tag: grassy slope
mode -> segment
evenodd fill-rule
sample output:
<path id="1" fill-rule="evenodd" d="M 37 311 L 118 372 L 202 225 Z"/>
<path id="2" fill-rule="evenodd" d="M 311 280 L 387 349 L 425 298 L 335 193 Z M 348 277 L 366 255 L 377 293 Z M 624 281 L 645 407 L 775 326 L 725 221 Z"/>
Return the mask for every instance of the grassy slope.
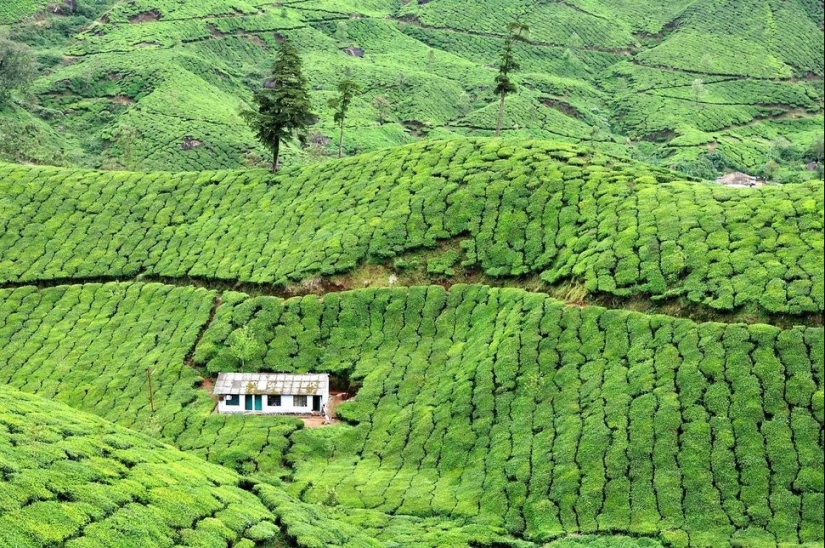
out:
<path id="1" fill-rule="evenodd" d="M 799 314 L 823 312 L 823 196 L 821 183 L 757 189 L 729 189 L 714 185 L 670 181 L 674 175 L 563 144 L 456 140 L 420 144 L 287 172 L 274 178 L 263 172 L 215 172 L 184 174 L 95 172 L 7 166 L 0 169 L 2 195 L 0 280 L 11 282 L 143 275 L 284 285 L 316 276 L 349 271 L 365 261 L 391 261 L 406 251 L 433 248 L 443 239 L 452 246 L 426 266 L 433 275 L 448 279 L 460 269 L 480 269 L 493 277 L 538 276 L 549 285 L 570 279 L 582 283 L 586 291 L 619 296 L 677 297 L 707 309 Z M 404 270 L 410 261 L 397 260 L 394 268 Z"/>
<path id="2" fill-rule="evenodd" d="M 20 548 L 62 546 L 68 548 L 140 548 L 182 546 L 235 546 L 239 548 L 273 548 L 284 545 L 274 516 L 254 494 L 242 489 L 241 477 L 232 471 L 213 465 L 154 440 L 52 401 L 0 387 L 0 523 L 0 546 Z"/>
<path id="3" fill-rule="evenodd" d="M 513 136 L 563 139 L 570 142 L 595 141 L 606 150 L 666 161 L 707 176 L 713 168 L 704 157 L 708 150 L 717 150 L 714 161 L 754 170 L 789 146 L 801 151 L 822 134 L 823 62 L 821 10 L 807 0 L 768 2 L 754 0 L 647 3 L 582 0 L 549 4 L 532 0 L 488 0 L 467 5 L 459 0 L 427 2 L 316 0 L 274 4 L 257 0 L 186 3 L 155 0 L 102 4 L 111 8 L 70 40 L 42 43 L 43 30 L 63 22 L 49 16 L 13 25 L 14 33 L 65 59 L 33 88 L 52 127 L 62 126 L 67 153 L 62 161 L 85 165 L 170 170 L 238 167 L 264 155 L 238 118 L 237 109 L 271 61 L 278 35 L 294 38 L 303 50 L 321 123 L 313 130 L 332 139 L 336 134 L 326 105 L 344 68 L 367 88 L 350 113 L 347 150 L 356 152 L 409 142 L 425 132 L 437 136 L 490 134 L 495 122 L 496 102 L 490 91 L 506 21 L 521 16 L 532 26 L 535 44 L 521 49 L 523 90 L 510 99 L 504 130 Z M 373 100 L 380 95 L 388 99 L 392 110 L 383 122 Z M 625 146 L 626 137 L 659 143 Z M 345 48 L 361 48 L 363 59 L 346 54 Z M 188 136 L 202 145 L 189 149 L 182 147 Z M 705 83 L 698 97 L 692 85 L 697 78 Z M 796 177 L 807 176 L 795 159 Z"/>

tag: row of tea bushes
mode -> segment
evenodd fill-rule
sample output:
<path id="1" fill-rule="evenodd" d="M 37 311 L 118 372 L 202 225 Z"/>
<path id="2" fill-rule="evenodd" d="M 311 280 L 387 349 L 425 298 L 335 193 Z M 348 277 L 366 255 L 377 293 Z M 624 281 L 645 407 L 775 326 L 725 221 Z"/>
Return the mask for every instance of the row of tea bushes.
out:
<path id="1" fill-rule="evenodd" d="M 822 313 L 825 297 L 823 278 L 823 195 L 821 183 L 757 189 L 732 189 L 714 185 L 671 181 L 674 175 L 559 143 L 455 140 L 425 143 L 285 172 L 274 178 L 263 172 L 206 172 L 195 174 L 92 172 L 16 166 L 0 167 L 0 190 L 4 196 L 0 216 L 0 282 L 108 276 L 129 277 L 139 274 L 284 285 L 312 277 L 349 271 L 366 261 L 387 261 L 402 253 L 433 247 L 443 240 L 459 240 L 464 256 L 460 265 L 502 277 L 537 274 L 549 284 L 576 279 L 589 291 L 624 296 L 680 297 L 716 310 L 752 308 L 775 313 Z"/>
<path id="2" fill-rule="evenodd" d="M 290 299 L 228 295 L 194 357 L 212 371 L 238 367 L 229 354 L 235 330 L 244 329 L 259 341 L 262 350 L 244 363 L 247 370 L 329 371 L 361 386 L 355 401 L 338 407 L 338 414 L 354 426 L 333 430 L 303 430 L 293 434 L 287 458 L 296 466 L 294 491 L 306 502 L 323 502 L 333 492 L 342 507 L 374 509 L 384 513 L 464 519 L 541 541 L 566 533 L 622 532 L 657 536 L 674 546 L 772 546 L 785 543 L 818 543 L 823 541 L 823 329 L 815 328 L 780 329 L 765 325 L 707 323 L 593 307 L 570 307 L 541 295 L 518 290 L 458 285 L 446 292 L 441 286 L 366 290 Z"/>
<path id="3" fill-rule="evenodd" d="M 250 548 L 280 545 L 284 540 L 273 513 L 252 493 L 243 489 L 241 476 L 230 470 L 208 463 L 154 440 L 53 401 L 0 386 L 0 546 L 26 548 L 57 546 L 68 548 L 96 548 L 225 547 Z"/>

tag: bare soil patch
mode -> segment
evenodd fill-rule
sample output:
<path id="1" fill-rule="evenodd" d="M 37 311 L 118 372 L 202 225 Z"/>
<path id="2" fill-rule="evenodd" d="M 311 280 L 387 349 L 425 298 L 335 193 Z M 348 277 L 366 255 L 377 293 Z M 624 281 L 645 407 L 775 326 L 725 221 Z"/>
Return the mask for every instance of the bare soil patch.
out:
<path id="1" fill-rule="evenodd" d="M 316 428 L 334 425 L 340 422 L 336 419 L 332 418 L 329 424 L 324 424 L 324 417 L 320 415 L 307 415 L 298 417 L 303 421 L 305 428 Z"/>
<path id="2" fill-rule="evenodd" d="M 156 21 L 160 19 L 160 13 L 156 10 L 150 10 L 152 11 L 143 12 L 139 14 L 129 17 L 129 22 L 134 24 L 138 24 L 147 22 Z"/>
<path id="3" fill-rule="evenodd" d="M 567 103 L 555 99 L 547 98 L 541 101 L 546 107 L 555 109 L 561 112 L 567 116 L 578 119 L 582 119 L 583 118 L 579 111 Z"/>

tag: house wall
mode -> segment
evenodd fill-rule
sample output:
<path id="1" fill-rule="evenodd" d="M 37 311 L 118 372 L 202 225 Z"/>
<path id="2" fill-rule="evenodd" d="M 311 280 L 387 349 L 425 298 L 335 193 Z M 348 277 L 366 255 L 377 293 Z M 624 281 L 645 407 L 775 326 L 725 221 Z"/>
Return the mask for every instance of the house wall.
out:
<path id="1" fill-rule="evenodd" d="M 290 395 L 281 395 L 281 406 L 268 406 L 268 399 L 266 395 L 263 395 L 262 409 L 259 411 L 245 409 L 245 395 L 240 395 L 239 405 L 235 406 L 230 406 L 226 404 L 226 396 L 218 404 L 218 413 L 225 413 L 267 414 L 308 414 L 312 412 L 312 395 L 307 395 L 307 406 L 295 406 L 293 400 L 294 396 Z M 322 397 L 322 405 L 328 404 L 329 398 L 328 393 L 323 393 L 316 394 Z"/>

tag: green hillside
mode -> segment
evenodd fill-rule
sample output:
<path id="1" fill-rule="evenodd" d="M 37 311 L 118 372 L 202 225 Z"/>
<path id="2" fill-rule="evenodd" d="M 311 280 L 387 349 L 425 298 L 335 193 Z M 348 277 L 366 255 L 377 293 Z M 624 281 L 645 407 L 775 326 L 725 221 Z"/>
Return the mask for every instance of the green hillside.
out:
<path id="1" fill-rule="evenodd" d="M 820 0 L 60 0 L 0 0 L 0 548 L 825 548 L 825 185 L 825 17 Z M 320 414 L 225 413 L 214 391 L 219 373 L 327 373 L 331 395 Z M 283 93 L 301 75 L 272 76 L 272 65 L 287 38 L 300 54 L 314 113 L 301 138 L 282 143 L 280 171 L 269 171 L 272 155 L 247 126 L 252 105 Z M 756 183 L 711 180 L 734 170 L 761 177 Z M 348 105 L 340 158 L 337 106 Z M 514 68 L 499 74 L 503 49 L 511 47 Z M 361 85 L 350 104 L 338 95 L 352 83 Z M 266 116 L 281 117 L 284 101 L 274 98 Z M 528 42 L 507 35 L 529 25 Z M 501 98 L 509 74 L 517 88 Z"/>
<path id="2" fill-rule="evenodd" d="M 366 263 L 384 263 L 400 274 L 421 262 L 420 253 L 442 246 L 425 264 L 430 278 L 460 281 L 480 271 L 493 279 L 533 278 L 544 289 L 564 282 L 581 284 L 581 294 L 672 299 L 702 309 L 746 313 L 823 314 L 823 191 L 821 183 L 757 189 L 729 189 L 716 185 L 673 181 L 674 174 L 564 144 L 453 140 L 420 144 L 286 172 L 274 178 L 264 172 L 207 172 L 190 174 L 97 172 L 13 166 L 0 167 L 0 226 L 0 281 L 16 283 L 51 280 L 162 278 L 249 282 L 263 288 L 311 281 L 315 277 L 349 272 Z"/>
<path id="3" fill-rule="evenodd" d="M 68 548 L 140 548 L 182 546 L 198 547 L 231 545 L 241 548 L 273 548 L 285 546 L 274 516 L 255 495 L 244 489 L 242 479 L 234 472 L 209 464 L 164 444 L 49 400 L 28 395 L 0 386 L 0 470 L 3 480 L 0 484 L 0 546 L 26 548 L 61 546 Z"/>
<path id="4" fill-rule="evenodd" d="M 1 292 L 0 375 L 4 383 L 87 410 L 164 439 L 215 462 L 227 464 L 273 486 L 258 485 L 256 492 L 301 546 L 376 541 L 376 546 L 401 534 L 423 546 L 466 546 L 469 542 L 509 537 L 542 543 L 572 533 L 641 535 L 653 546 L 722 546 L 733 540 L 743 547 L 822 542 L 822 329 L 713 324 L 592 307 L 578 308 L 523 290 L 466 285 L 363 290 L 286 300 L 148 284 L 90 284 L 41 289 L 29 287 Z M 243 368 L 247 370 L 327 371 L 359 388 L 356 400 L 338 408 L 347 425 L 329 429 L 297 429 L 294 419 L 209 415 L 212 405 L 198 375 Z M 263 348 L 242 363 L 233 349 L 233 333 L 246 328 Z M 156 413 L 150 411 L 145 367 L 153 367 Z"/>
<path id="5" fill-rule="evenodd" d="M 809 0 L 757 0 L 637 2 L 574 0 L 565 3 L 515 0 L 401 2 L 396 0 L 300 0 L 274 4 L 257 0 L 216 0 L 208 2 L 80 0 L 74 15 L 65 8 L 42 10 L 44 1 L 16 0 L 0 12 L 0 23 L 14 39 L 32 44 L 40 54 L 41 75 L 30 90 L 33 96 L 0 111 L 0 127 L 10 143 L 0 153 L 11 160 L 76 166 L 179 171 L 255 166 L 266 156 L 238 116 L 239 108 L 261 84 L 281 37 L 294 39 L 302 51 L 319 120 L 311 130 L 313 145 L 307 150 L 289 149 L 288 164 L 311 162 L 332 153 L 335 128 L 327 102 L 344 72 L 364 86 L 349 117 L 346 150 L 352 154 L 407 143 L 424 136 L 491 135 L 498 104 L 491 90 L 507 22 L 518 17 L 530 25 L 532 43 L 518 48 L 520 92 L 509 99 L 504 124 L 505 135 L 586 143 L 607 151 L 675 167 L 706 178 L 730 168 L 762 172 L 771 159 L 783 166 L 771 176 L 785 182 L 817 177 L 803 165 L 816 156 L 808 148 L 823 137 L 823 21 L 821 5 Z"/>
<path id="6" fill-rule="evenodd" d="M 234 369 L 241 365 L 221 343 L 232 331 L 246 325 L 266 346 L 266 353 L 246 369 L 320 371 L 343 374 L 361 386 L 355 402 L 342 404 L 337 413 L 353 427 L 295 432 L 288 457 L 295 465 L 293 491 L 309 502 L 324 501 L 334 491 L 339 505 L 405 514 L 462 518 L 542 542 L 567 533 L 618 532 L 650 536 L 674 546 L 751 546 L 822 542 L 823 331 L 694 322 L 591 307 L 577 308 L 523 290 L 500 290 L 479 286 L 430 287 L 358 291 L 285 301 L 261 297 L 222 306 L 194 357 L 211 371 Z"/>
<path id="7" fill-rule="evenodd" d="M 113 283 L 63 286 L 41 290 L 31 287 L 0 291 L 0 383 L 43 396 L 175 444 L 179 448 L 245 473 L 255 473 L 271 479 L 285 475 L 281 459 L 286 446 L 285 436 L 295 430 L 301 422 L 294 419 L 249 418 L 210 414 L 215 404 L 201 385 L 203 377 L 187 364 L 201 329 L 205 328 L 218 297 L 215 292 L 155 284 L 118 284 Z M 151 372 L 154 413 L 151 408 L 147 370 Z"/>

